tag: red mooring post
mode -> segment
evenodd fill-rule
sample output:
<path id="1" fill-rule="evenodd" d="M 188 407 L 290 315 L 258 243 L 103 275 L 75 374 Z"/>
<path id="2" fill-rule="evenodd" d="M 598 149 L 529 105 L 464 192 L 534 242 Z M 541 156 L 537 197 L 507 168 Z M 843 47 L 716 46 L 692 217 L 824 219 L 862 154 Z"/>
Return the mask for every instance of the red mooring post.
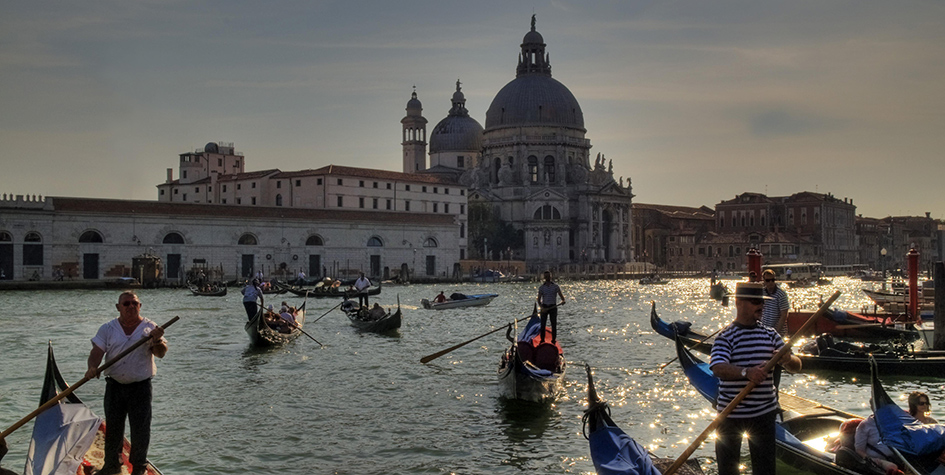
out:
<path id="1" fill-rule="evenodd" d="M 761 267 L 762 255 L 758 249 L 752 248 L 747 253 L 749 277 L 749 281 L 752 282 L 761 281 L 761 275 L 762 271 Z"/>
<path id="2" fill-rule="evenodd" d="M 911 317 L 917 321 L 921 318 L 918 312 L 918 265 L 919 253 L 914 247 L 908 252 L 907 256 L 909 287 L 909 313 Z"/>

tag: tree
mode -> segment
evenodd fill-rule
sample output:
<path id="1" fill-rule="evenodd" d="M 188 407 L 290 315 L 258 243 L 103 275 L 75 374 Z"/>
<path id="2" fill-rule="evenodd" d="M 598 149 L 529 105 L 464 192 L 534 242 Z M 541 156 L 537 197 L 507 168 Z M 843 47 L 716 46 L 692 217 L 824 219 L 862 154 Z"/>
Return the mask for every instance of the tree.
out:
<path id="1" fill-rule="evenodd" d="M 509 248 L 516 250 L 522 249 L 524 245 L 524 231 L 516 229 L 511 223 L 501 220 L 497 215 L 490 204 L 485 202 L 469 202 L 469 235 L 470 257 L 484 259 L 502 258 L 500 253 Z M 488 255 L 482 255 L 487 246 Z"/>

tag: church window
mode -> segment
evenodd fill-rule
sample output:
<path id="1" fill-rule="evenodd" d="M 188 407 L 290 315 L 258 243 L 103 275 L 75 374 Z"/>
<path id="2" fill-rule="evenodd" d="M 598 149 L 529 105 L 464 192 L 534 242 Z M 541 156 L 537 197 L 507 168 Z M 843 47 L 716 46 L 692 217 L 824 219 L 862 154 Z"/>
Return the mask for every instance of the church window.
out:
<path id="1" fill-rule="evenodd" d="M 276 187 L 277 189 L 281 189 L 281 180 L 277 180 L 276 183 Z"/>
<path id="2" fill-rule="evenodd" d="M 185 170 L 183 171 L 182 172 L 182 178 L 185 179 L 187 178 L 187 171 Z"/>
<path id="3" fill-rule="evenodd" d="M 43 265 L 43 259 L 44 261 L 42 238 L 38 232 L 29 232 L 24 236 L 23 253 L 23 265 L 30 266 L 34 266 Z"/>
<path id="4" fill-rule="evenodd" d="M 367 246 L 370 247 L 383 247 L 383 242 L 377 237 L 371 237 L 367 242 Z"/>
<path id="5" fill-rule="evenodd" d="M 101 235 L 96 231 L 90 230 L 83 233 L 79 238 L 79 243 L 102 243 L 103 239 Z"/>
<path id="6" fill-rule="evenodd" d="M 434 248 L 438 247 L 437 241 L 433 238 L 429 238 L 424 241 L 423 246 L 423 247 L 430 248 Z"/>
<path id="7" fill-rule="evenodd" d="M 174 232 L 170 232 L 164 236 L 162 243 L 167 244 L 183 244 L 185 243 L 184 239 L 180 233 Z"/>
<path id="8" fill-rule="evenodd" d="M 555 161 L 554 157 L 550 156 L 546 156 L 544 160 L 544 176 L 546 180 L 550 183 L 555 183 Z"/>
<path id="9" fill-rule="evenodd" d="M 283 204 L 283 198 L 281 194 L 277 194 L 275 198 L 275 205 L 278 206 L 282 206 Z"/>
<path id="10" fill-rule="evenodd" d="M 343 207 L 343 196 L 337 196 L 337 207 Z"/>
<path id="11" fill-rule="evenodd" d="M 307 238 L 305 245 L 308 246 L 322 246 L 324 243 L 323 239 L 320 236 L 316 235 L 312 235 Z"/>
<path id="12" fill-rule="evenodd" d="M 218 166 L 221 167 L 223 166 L 223 160 L 222 158 L 218 158 Z"/>
<path id="13" fill-rule="evenodd" d="M 255 236 L 251 234 L 245 233 L 239 238 L 238 243 L 240 245 L 257 245 L 258 242 Z"/>
<path id="14" fill-rule="evenodd" d="M 498 182 L 498 175 L 499 171 L 501 168 L 501 159 L 497 157 L 493 160 L 493 166 L 491 176 L 492 174 L 491 178 L 493 182 Z"/>
<path id="15" fill-rule="evenodd" d="M 557 220 L 562 218 L 559 210 L 555 207 L 550 205 L 544 205 L 535 211 L 534 215 L 534 219 L 545 220 L 549 220 L 553 219 Z"/>
<path id="16" fill-rule="evenodd" d="M 529 156 L 527 160 L 528 166 L 528 170 L 530 178 L 530 183 L 538 183 L 539 176 L 538 175 L 538 161 L 537 157 L 533 156 Z"/>

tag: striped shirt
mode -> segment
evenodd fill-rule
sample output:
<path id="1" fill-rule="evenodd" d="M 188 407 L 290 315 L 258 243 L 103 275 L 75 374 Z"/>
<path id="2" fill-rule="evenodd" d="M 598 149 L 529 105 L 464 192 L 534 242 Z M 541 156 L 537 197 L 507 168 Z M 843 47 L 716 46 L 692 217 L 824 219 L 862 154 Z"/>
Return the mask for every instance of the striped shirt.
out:
<path id="1" fill-rule="evenodd" d="M 777 330 L 779 334 L 783 335 L 787 333 L 787 323 L 786 318 L 780 329 L 775 327 L 780 317 L 780 312 L 789 309 L 789 301 L 785 292 L 775 285 L 775 291 L 769 294 L 765 288 L 765 295 L 772 298 L 764 300 L 764 304 L 761 323 Z"/>
<path id="2" fill-rule="evenodd" d="M 545 282 L 538 288 L 538 293 L 540 297 L 540 304 L 544 306 L 554 306 L 557 302 L 557 298 L 560 288 L 556 283 L 549 283 Z"/>
<path id="3" fill-rule="evenodd" d="M 732 323 L 720 333 L 716 339 L 711 352 L 710 368 L 718 364 L 726 363 L 746 368 L 764 365 L 784 346 L 783 340 L 772 328 L 761 325 L 746 327 L 736 323 Z M 737 418 L 749 418 L 765 414 L 778 408 L 777 398 L 772 376 L 770 371 L 767 378 L 746 396 L 728 417 Z M 717 410 L 721 412 L 741 391 L 749 383 L 748 378 L 733 380 L 720 380 Z"/>

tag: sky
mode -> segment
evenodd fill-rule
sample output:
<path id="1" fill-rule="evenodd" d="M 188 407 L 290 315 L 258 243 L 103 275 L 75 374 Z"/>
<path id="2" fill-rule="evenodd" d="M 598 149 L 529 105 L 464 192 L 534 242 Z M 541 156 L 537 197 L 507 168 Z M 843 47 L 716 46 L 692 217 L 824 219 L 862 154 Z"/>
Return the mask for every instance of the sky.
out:
<path id="1" fill-rule="evenodd" d="M 457 78 L 461 80 L 470 115 L 484 125 L 485 113 L 496 93 L 513 78 L 520 46 L 534 13 L 549 54 L 553 77 L 568 87 L 582 107 L 593 159 L 599 152 L 613 162 L 614 175 L 632 181 L 635 202 L 697 207 L 714 205 L 748 191 L 780 197 L 808 190 L 853 200 L 860 215 L 871 217 L 922 215 L 945 218 L 941 187 L 945 173 L 945 7 L 942 1 L 883 0 L 659 1 L 558 0 L 550 1 L 280 1 L 107 0 L 92 2 L 0 2 L 0 194 L 155 200 L 170 167 L 177 178 L 178 156 L 213 142 L 229 142 L 246 156 L 246 171 L 276 168 L 286 171 L 318 168 L 330 164 L 402 171 L 401 121 L 414 86 L 428 120 L 428 134 L 447 114 Z"/>

